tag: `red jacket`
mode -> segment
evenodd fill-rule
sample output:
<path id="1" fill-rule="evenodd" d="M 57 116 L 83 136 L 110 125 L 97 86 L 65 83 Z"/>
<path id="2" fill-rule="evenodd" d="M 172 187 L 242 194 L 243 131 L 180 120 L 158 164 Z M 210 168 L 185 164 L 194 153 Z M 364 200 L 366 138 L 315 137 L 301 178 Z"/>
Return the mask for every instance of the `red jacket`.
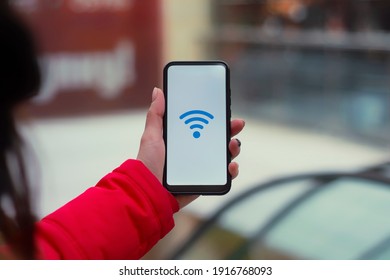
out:
<path id="1" fill-rule="evenodd" d="M 37 243 L 39 258 L 44 259 L 138 259 L 151 249 L 155 244 L 173 228 L 174 224 L 173 215 L 179 208 L 176 200 L 161 184 L 158 180 L 139 160 L 129 160 L 100 180 L 96 186 L 91 188 L 53 213 L 41 220 L 37 225 Z"/>

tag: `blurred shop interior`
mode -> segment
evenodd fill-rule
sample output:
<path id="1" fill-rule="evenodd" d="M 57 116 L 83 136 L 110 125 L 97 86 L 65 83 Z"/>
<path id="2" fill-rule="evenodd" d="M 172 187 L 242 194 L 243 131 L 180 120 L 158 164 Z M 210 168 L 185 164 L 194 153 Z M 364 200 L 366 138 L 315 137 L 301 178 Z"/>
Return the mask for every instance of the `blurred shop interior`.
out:
<path id="1" fill-rule="evenodd" d="M 232 116 L 246 119 L 246 128 L 238 137 L 243 144 L 239 158 L 240 173 L 228 195 L 217 197 L 201 197 L 176 215 L 176 227 L 144 258 L 149 259 L 189 258 L 195 259 L 390 259 L 390 165 L 390 78 L 390 2 L 385 0 L 83 0 L 10 0 L 32 30 L 36 39 L 43 79 L 40 95 L 20 110 L 21 128 L 30 146 L 31 176 L 35 188 L 37 216 L 44 216 L 97 182 L 101 177 L 126 159 L 136 157 L 153 86 L 162 87 L 162 68 L 170 60 L 225 60 L 231 67 Z"/>

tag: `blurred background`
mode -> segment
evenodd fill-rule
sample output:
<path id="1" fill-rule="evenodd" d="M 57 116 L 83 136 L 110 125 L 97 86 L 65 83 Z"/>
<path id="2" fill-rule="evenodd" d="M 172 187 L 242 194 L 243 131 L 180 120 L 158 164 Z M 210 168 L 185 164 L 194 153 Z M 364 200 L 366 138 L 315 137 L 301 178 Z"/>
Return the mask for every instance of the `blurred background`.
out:
<path id="1" fill-rule="evenodd" d="M 386 0 L 139 0 L 10 0 L 35 34 L 44 79 L 40 95 L 19 111 L 22 130 L 28 140 L 32 170 L 30 175 L 35 186 L 37 216 L 44 216 L 95 184 L 100 178 L 125 160 L 136 157 L 153 86 L 162 87 L 162 68 L 170 60 L 225 60 L 231 67 L 232 116 L 246 119 L 246 129 L 239 135 L 243 150 L 237 160 L 240 164 L 240 176 L 235 180 L 231 191 L 223 197 L 201 197 L 176 215 L 176 227 L 144 258 L 155 259 L 180 258 L 203 259 L 243 258 L 248 259 L 390 259 L 390 223 L 387 218 L 390 211 L 389 172 L 390 140 L 390 2 Z"/>

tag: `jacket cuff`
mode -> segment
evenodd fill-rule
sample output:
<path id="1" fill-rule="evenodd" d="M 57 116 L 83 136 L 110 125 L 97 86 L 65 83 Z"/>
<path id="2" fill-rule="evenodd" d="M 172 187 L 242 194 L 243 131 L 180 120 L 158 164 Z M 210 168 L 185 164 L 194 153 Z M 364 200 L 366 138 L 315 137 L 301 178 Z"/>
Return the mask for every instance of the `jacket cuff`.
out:
<path id="1" fill-rule="evenodd" d="M 114 170 L 114 172 L 125 173 L 127 174 L 138 182 L 137 184 L 142 190 L 149 199 L 150 199 L 152 207 L 154 208 L 161 222 L 162 228 L 163 230 L 160 237 L 161 238 L 167 234 L 171 230 L 174 225 L 172 222 L 172 215 L 179 211 L 179 205 L 175 197 L 166 189 L 152 172 L 146 167 L 142 161 L 133 159 L 128 159 L 124 163 Z M 166 203 L 167 199 L 172 210 L 171 214 L 166 208 L 167 204 Z"/>

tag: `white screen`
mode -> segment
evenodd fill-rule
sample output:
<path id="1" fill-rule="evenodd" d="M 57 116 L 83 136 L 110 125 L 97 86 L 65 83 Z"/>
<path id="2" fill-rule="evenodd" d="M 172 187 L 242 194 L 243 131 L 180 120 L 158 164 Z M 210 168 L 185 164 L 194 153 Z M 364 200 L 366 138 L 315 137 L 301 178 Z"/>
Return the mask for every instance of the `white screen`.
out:
<path id="1" fill-rule="evenodd" d="M 226 113 L 226 70 L 224 65 L 172 65 L 168 68 L 167 95 L 167 172 L 166 177 L 168 185 L 224 185 L 227 181 Z"/>

